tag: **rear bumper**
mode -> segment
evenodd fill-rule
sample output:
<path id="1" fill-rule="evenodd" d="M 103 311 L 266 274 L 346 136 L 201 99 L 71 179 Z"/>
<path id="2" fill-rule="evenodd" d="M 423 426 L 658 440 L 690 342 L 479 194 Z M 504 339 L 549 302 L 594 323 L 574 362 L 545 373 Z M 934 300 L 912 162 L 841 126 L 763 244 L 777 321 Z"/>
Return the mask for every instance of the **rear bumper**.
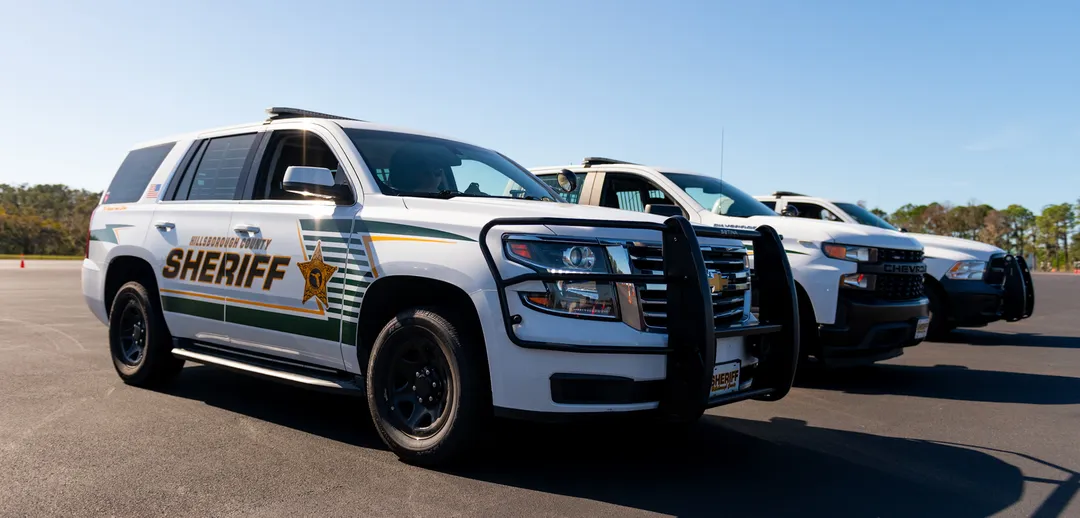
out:
<path id="1" fill-rule="evenodd" d="M 82 265 L 81 282 L 84 299 L 92 314 L 96 317 L 104 324 L 108 325 L 108 312 L 103 299 L 104 291 L 104 273 L 98 265 L 89 259 L 84 259 Z"/>
<path id="2" fill-rule="evenodd" d="M 820 327 L 821 345 L 817 355 L 820 360 L 827 365 L 867 364 L 902 355 L 903 348 L 916 345 L 923 340 L 914 336 L 920 319 L 928 316 L 928 299 L 924 297 L 908 301 L 857 301 L 842 295 L 839 300 L 837 318 L 834 324 L 824 325 Z"/>

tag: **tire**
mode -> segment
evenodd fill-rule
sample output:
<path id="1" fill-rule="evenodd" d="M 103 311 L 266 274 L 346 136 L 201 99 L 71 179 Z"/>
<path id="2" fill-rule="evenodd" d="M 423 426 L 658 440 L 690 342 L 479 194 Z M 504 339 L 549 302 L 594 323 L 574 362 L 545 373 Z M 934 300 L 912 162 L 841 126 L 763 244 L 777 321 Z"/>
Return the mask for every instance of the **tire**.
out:
<path id="1" fill-rule="evenodd" d="M 947 306 L 945 304 L 944 298 L 938 289 L 929 285 L 926 291 L 926 295 L 929 301 L 929 313 L 931 318 L 927 334 L 926 340 L 933 341 L 941 341 L 947 337 L 954 327 L 949 323 Z"/>
<path id="2" fill-rule="evenodd" d="M 183 367 L 185 361 L 171 355 L 172 339 L 160 309 L 155 305 L 144 286 L 135 280 L 121 286 L 114 298 L 109 315 L 109 344 L 114 367 L 121 379 L 128 384 L 147 388 L 163 386 L 174 379 Z"/>
<path id="3" fill-rule="evenodd" d="M 416 308 L 401 312 L 383 327 L 373 345 L 367 368 L 366 385 L 369 412 L 384 443 L 402 460 L 411 464 L 426 466 L 443 465 L 458 461 L 483 441 L 480 435 L 489 428 L 486 424 L 492 413 L 487 368 L 482 355 L 482 341 L 470 339 L 448 316 L 450 312 L 440 308 Z"/>

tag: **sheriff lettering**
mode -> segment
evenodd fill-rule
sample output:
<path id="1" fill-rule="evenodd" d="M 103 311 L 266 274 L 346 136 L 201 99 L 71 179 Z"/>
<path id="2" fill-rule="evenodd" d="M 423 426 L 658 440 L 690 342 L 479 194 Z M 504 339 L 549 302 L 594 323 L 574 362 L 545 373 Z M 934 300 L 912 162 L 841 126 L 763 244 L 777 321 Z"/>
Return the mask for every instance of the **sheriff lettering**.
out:
<path id="1" fill-rule="evenodd" d="M 270 290 L 274 281 L 284 278 L 287 268 L 291 261 L 291 256 L 228 252 L 217 250 L 202 250 L 175 248 L 167 254 L 162 274 L 164 278 L 235 287 L 250 288 L 256 280 L 261 280 L 262 290 Z M 268 243 L 270 239 L 260 239 Z"/>

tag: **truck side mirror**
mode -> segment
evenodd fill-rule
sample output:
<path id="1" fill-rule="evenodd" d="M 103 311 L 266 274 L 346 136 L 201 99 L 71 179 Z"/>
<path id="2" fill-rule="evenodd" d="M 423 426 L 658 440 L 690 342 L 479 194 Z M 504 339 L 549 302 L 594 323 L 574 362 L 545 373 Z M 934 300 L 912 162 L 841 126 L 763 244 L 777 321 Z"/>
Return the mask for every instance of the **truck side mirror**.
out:
<path id="1" fill-rule="evenodd" d="M 564 193 L 569 193 L 575 191 L 578 185 L 578 181 L 575 173 L 568 169 L 563 169 L 558 173 L 557 180 L 560 190 Z"/>
<path id="2" fill-rule="evenodd" d="M 286 170 L 282 183 L 282 189 L 288 192 L 314 197 L 332 200 L 339 202 L 348 202 L 352 196 L 351 192 L 347 186 L 335 184 L 333 173 L 329 169 L 321 167 L 297 166 L 289 166 Z"/>
<path id="3" fill-rule="evenodd" d="M 660 215 L 666 217 L 681 216 L 685 216 L 684 211 L 678 205 L 666 204 L 649 204 L 645 206 L 645 213 Z"/>
<path id="4" fill-rule="evenodd" d="M 789 204 L 785 206 L 781 213 L 782 216 L 791 217 L 799 217 L 799 210 L 795 207 Z"/>

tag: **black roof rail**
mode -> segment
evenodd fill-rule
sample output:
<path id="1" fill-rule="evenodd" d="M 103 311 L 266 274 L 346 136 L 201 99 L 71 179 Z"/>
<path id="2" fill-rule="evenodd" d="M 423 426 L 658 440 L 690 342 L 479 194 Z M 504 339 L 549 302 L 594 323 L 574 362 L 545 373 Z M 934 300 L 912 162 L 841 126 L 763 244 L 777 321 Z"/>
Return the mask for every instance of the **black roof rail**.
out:
<path id="1" fill-rule="evenodd" d="M 601 157 L 587 157 L 583 159 L 582 164 L 584 167 L 588 167 L 596 165 L 611 165 L 616 164 L 639 165 L 628 161 L 614 159 Z"/>
<path id="2" fill-rule="evenodd" d="M 787 196 L 807 196 L 807 195 L 789 191 L 775 191 L 772 195 L 776 197 Z"/>
<path id="3" fill-rule="evenodd" d="M 271 107 L 266 109 L 268 116 L 267 122 L 275 120 L 306 117 L 357 121 L 364 122 L 358 119 L 295 108 L 285 107 Z"/>

